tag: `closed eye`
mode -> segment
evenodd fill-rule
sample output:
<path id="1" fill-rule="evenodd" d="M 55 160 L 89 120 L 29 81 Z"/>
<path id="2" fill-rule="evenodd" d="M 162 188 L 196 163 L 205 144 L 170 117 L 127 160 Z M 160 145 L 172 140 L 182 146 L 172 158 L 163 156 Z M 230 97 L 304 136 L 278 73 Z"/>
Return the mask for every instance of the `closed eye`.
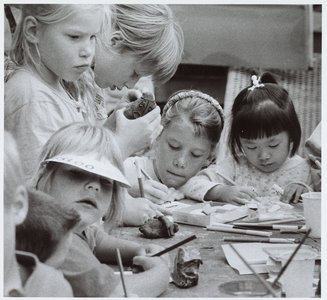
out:
<path id="1" fill-rule="evenodd" d="M 110 186 L 114 183 L 113 182 L 105 178 L 101 178 L 100 180 L 101 184 L 106 186 Z"/>
<path id="2" fill-rule="evenodd" d="M 271 145 L 268 147 L 272 148 L 276 148 L 279 144 L 279 143 L 275 145 Z"/>
<path id="3" fill-rule="evenodd" d="M 178 146 L 174 146 L 169 143 L 168 142 L 169 147 L 173 150 L 177 150 L 180 148 Z"/>
<path id="4" fill-rule="evenodd" d="M 79 38 L 79 36 L 77 35 L 70 35 L 69 37 L 74 40 L 80 39 Z"/>

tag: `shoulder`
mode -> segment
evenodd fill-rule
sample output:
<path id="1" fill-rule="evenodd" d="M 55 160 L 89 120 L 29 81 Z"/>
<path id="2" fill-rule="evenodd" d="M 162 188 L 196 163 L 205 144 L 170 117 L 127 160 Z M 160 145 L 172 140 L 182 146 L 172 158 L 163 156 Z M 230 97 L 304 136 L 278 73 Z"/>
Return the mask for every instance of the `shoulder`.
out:
<path id="1" fill-rule="evenodd" d="M 305 168 L 307 167 L 310 168 L 310 165 L 307 160 L 298 155 L 294 155 L 294 156 L 287 159 L 283 165 L 282 164 L 281 170 L 286 170 L 293 169 L 298 167 Z"/>
<path id="2" fill-rule="evenodd" d="M 5 106 L 22 106 L 28 103 L 36 103 L 43 99 L 49 101 L 54 97 L 53 91 L 43 82 L 38 78 L 31 73 L 26 70 L 17 70 L 13 76 L 5 83 L 4 90 L 5 102 Z"/>
<path id="3" fill-rule="evenodd" d="M 28 297 L 69 297 L 73 296 L 72 289 L 70 285 L 61 272 L 47 265 L 40 262 L 37 257 L 33 254 L 21 251 L 16 251 L 17 261 L 22 265 L 28 269 L 32 270 L 24 285 L 24 294 Z"/>

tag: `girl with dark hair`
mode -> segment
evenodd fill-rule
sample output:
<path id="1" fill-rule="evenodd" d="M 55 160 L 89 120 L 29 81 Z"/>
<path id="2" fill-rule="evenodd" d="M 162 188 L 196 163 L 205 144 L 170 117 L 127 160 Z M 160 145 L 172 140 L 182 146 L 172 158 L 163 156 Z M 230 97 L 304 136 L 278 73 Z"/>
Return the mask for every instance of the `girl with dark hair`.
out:
<path id="1" fill-rule="evenodd" d="M 242 90 L 237 96 L 232 107 L 231 118 L 231 125 L 229 137 L 229 146 L 232 154 L 217 165 L 213 165 L 202 171 L 187 183 L 187 192 L 184 191 L 185 196 L 198 200 L 208 200 L 234 202 L 241 204 L 247 203 L 256 196 L 279 196 L 278 192 L 273 187 L 278 186 L 284 189 L 280 201 L 297 203 L 301 194 L 307 191 L 311 182 L 310 166 L 306 160 L 296 154 L 301 138 L 301 127 L 292 101 L 287 91 L 278 84 L 274 76 L 266 71 L 261 78 L 256 75 L 251 76 L 252 85 Z M 234 183 L 232 186 L 218 174 L 229 177 Z"/>

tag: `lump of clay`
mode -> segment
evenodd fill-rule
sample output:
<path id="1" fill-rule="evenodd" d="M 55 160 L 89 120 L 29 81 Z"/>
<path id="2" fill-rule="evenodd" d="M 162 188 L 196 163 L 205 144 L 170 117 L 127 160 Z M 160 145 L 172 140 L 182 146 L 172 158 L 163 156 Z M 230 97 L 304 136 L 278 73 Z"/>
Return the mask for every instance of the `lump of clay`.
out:
<path id="1" fill-rule="evenodd" d="M 178 251 L 174 261 L 174 269 L 172 274 L 172 278 L 176 286 L 183 288 L 185 288 L 197 285 L 199 276 L 198 276 L 200 264 L 204 263 L 203 262 L 200 253 L 198 249 L 188 247 L 184 248 L 180 247 Z"/>
<path id="2" fill-rule="evenodd" d="M 136 119 L 143 116 L 152 110 L 156 107 L 156 104 L 153 93 L 147 91 L 143 93 L 141 97 L 134 101 L 129 104 L 124 112 L 124 115 L 129 119 Z"/>
<path id="3" fill-rule="evenodd" d="M 146 238 L 158 238 L 171 237 L 175 235 L 175 234 L 179 229 L 177 224 L 170 221 L 167 217 L 163 216 L 159 216 L 158 218 L 154 218 L 153 220 L 148 221 L 138 229 L 142 232 Z"/>

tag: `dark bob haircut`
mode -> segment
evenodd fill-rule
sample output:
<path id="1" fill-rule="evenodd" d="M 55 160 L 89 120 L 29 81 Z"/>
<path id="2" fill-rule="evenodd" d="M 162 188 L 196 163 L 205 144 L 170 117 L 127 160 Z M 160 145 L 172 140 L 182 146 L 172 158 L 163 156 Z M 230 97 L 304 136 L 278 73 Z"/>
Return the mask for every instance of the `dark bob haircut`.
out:
<path id="1" fill-rule="evenodd" d="M 238 154 L 242 151 L 240 138 L 251 139 L 258 139 L 275 135 L 285 131 L 289 134 L 290 140 L 293 144 L 291 151 L 291 157 L 295 154 L 299 146 L 301 138 L 301 127 L 292 101 L 287 91 L 282 87 L 278 85 L 276 80 L 272 74 L 265 72 L 261 78 L 261 82 L 265 85 L 255 87 L 253 90 L 249 89 L 251 86 L 244 89 L 239 93 L 235 99 L 232 109 L 232 115 L 231 128 L 229 138 L 229 145 L 233 156 L 238 162 Z"/>

